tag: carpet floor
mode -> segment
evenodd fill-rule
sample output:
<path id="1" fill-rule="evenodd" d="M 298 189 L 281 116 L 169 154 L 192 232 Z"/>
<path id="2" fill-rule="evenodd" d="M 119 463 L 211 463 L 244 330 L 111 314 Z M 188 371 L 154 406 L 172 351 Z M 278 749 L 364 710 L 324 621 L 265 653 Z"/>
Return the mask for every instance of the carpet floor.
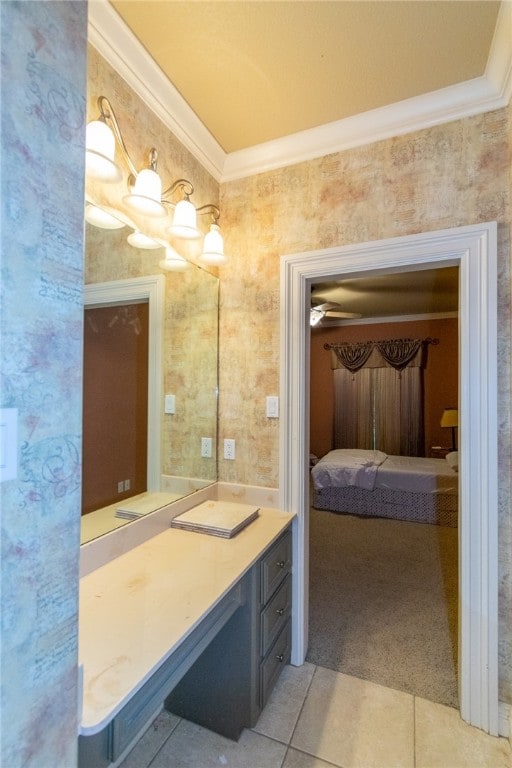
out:
<path id="1" fill-rule="evenodd" d="M 310 514 L 310 588 L 308 661 L 344 673 L 454 707 L 458 706 L 457 675 L 457 628 L 458 572 L 457 529 L 384 519 L 341 515 L 312 508 Z"/>

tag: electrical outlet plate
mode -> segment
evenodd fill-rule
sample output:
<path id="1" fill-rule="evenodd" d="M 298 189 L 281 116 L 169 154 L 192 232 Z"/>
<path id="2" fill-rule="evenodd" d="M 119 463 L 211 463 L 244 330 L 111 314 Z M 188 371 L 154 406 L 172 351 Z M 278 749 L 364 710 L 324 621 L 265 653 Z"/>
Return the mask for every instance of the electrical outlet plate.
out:
<path id="1" fill-rule="evenodd" d="M 235 439 L 224 439 L 224 459 L 233 460 L 235 459 Z"/>
<path id="2" fill-rule="evenodd" d="M 212 438 L 206 437 L 201 437 L 201 457 L 208 458 L 212 458 Z"/>

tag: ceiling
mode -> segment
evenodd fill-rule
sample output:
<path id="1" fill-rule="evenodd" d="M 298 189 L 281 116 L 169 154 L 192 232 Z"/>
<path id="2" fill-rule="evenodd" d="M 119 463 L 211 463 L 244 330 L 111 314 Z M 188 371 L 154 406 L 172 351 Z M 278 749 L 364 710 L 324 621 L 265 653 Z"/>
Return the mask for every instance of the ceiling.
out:
<path id="1" fill-rule="evenodd" d="M 286 0 L 208 0 L 92 0 L 89 4 L 89 38 L 215 177 L 225 181 L 321 155 L 504 105 L 509 99 L 512 51 L 509 17 L 499 13 L 501 2 L 470 0 L 354 0 Z M 314 301 L 340 303 L 345 311 L 361 313 L 364 318 L 453 313 L 458 309 L 458 269 L 448 268 L 360 279 L 340 280 L 312 287 Z M 325 318 L 321 325 L 348 322 Z M 139 90 L 142 79 L 147 81 L 145 90 Z M 188 133 L 179 133 L 186 121 Z"/>
<path id="2" fill-rule="evenodd" d="M 111 0 L 111 5 L 227 154 L 317 127 L 477 78 L 485 74 L 500 2 L 472 0 L 403 0 L 351 1 L 252 1 Z"/>
<path id="3" fill-rule="evenodd" d="M 322 304 L 337 304 L 342 311 L 361 315 L 361 322 L 368 319 L 413 318 L 427 315 L 454 316 L 458 311 L 458 266 L 407 272 L 399 272 L 363 278 L 343 278 L 312 285 L 311 290 L 311 302 L 313 307 Z M 324 317 L 321 322 L 321 327 L 344 324 L 355 321 Z"/>

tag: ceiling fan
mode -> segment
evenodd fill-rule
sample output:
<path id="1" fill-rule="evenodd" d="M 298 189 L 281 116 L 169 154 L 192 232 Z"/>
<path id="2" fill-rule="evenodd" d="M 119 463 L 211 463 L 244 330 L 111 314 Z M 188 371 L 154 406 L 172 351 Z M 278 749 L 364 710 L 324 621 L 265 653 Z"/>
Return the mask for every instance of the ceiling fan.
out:
<path id="1" fill-rule="evenodd" d="M 348 319 L 354 319 L 362 317 L 361 313 L 357 313 L 347 312 L 342 309 L 341 305 L 330 302 L 326 302 L 318 304 L 313 304 L 310 310 L 310 326 L 316 326 L 325 318 Z"/>

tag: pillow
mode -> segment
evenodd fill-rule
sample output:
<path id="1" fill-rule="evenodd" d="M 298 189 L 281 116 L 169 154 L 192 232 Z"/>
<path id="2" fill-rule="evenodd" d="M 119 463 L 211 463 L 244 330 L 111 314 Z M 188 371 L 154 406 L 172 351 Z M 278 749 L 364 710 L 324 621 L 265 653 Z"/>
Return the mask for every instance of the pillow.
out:
<path id="1" fill-rule="evenodd" d="M 447 454 L 445 458 L 451 468 L 456 472 L 458 472 L 458 451 L 452 451 Z"/>

